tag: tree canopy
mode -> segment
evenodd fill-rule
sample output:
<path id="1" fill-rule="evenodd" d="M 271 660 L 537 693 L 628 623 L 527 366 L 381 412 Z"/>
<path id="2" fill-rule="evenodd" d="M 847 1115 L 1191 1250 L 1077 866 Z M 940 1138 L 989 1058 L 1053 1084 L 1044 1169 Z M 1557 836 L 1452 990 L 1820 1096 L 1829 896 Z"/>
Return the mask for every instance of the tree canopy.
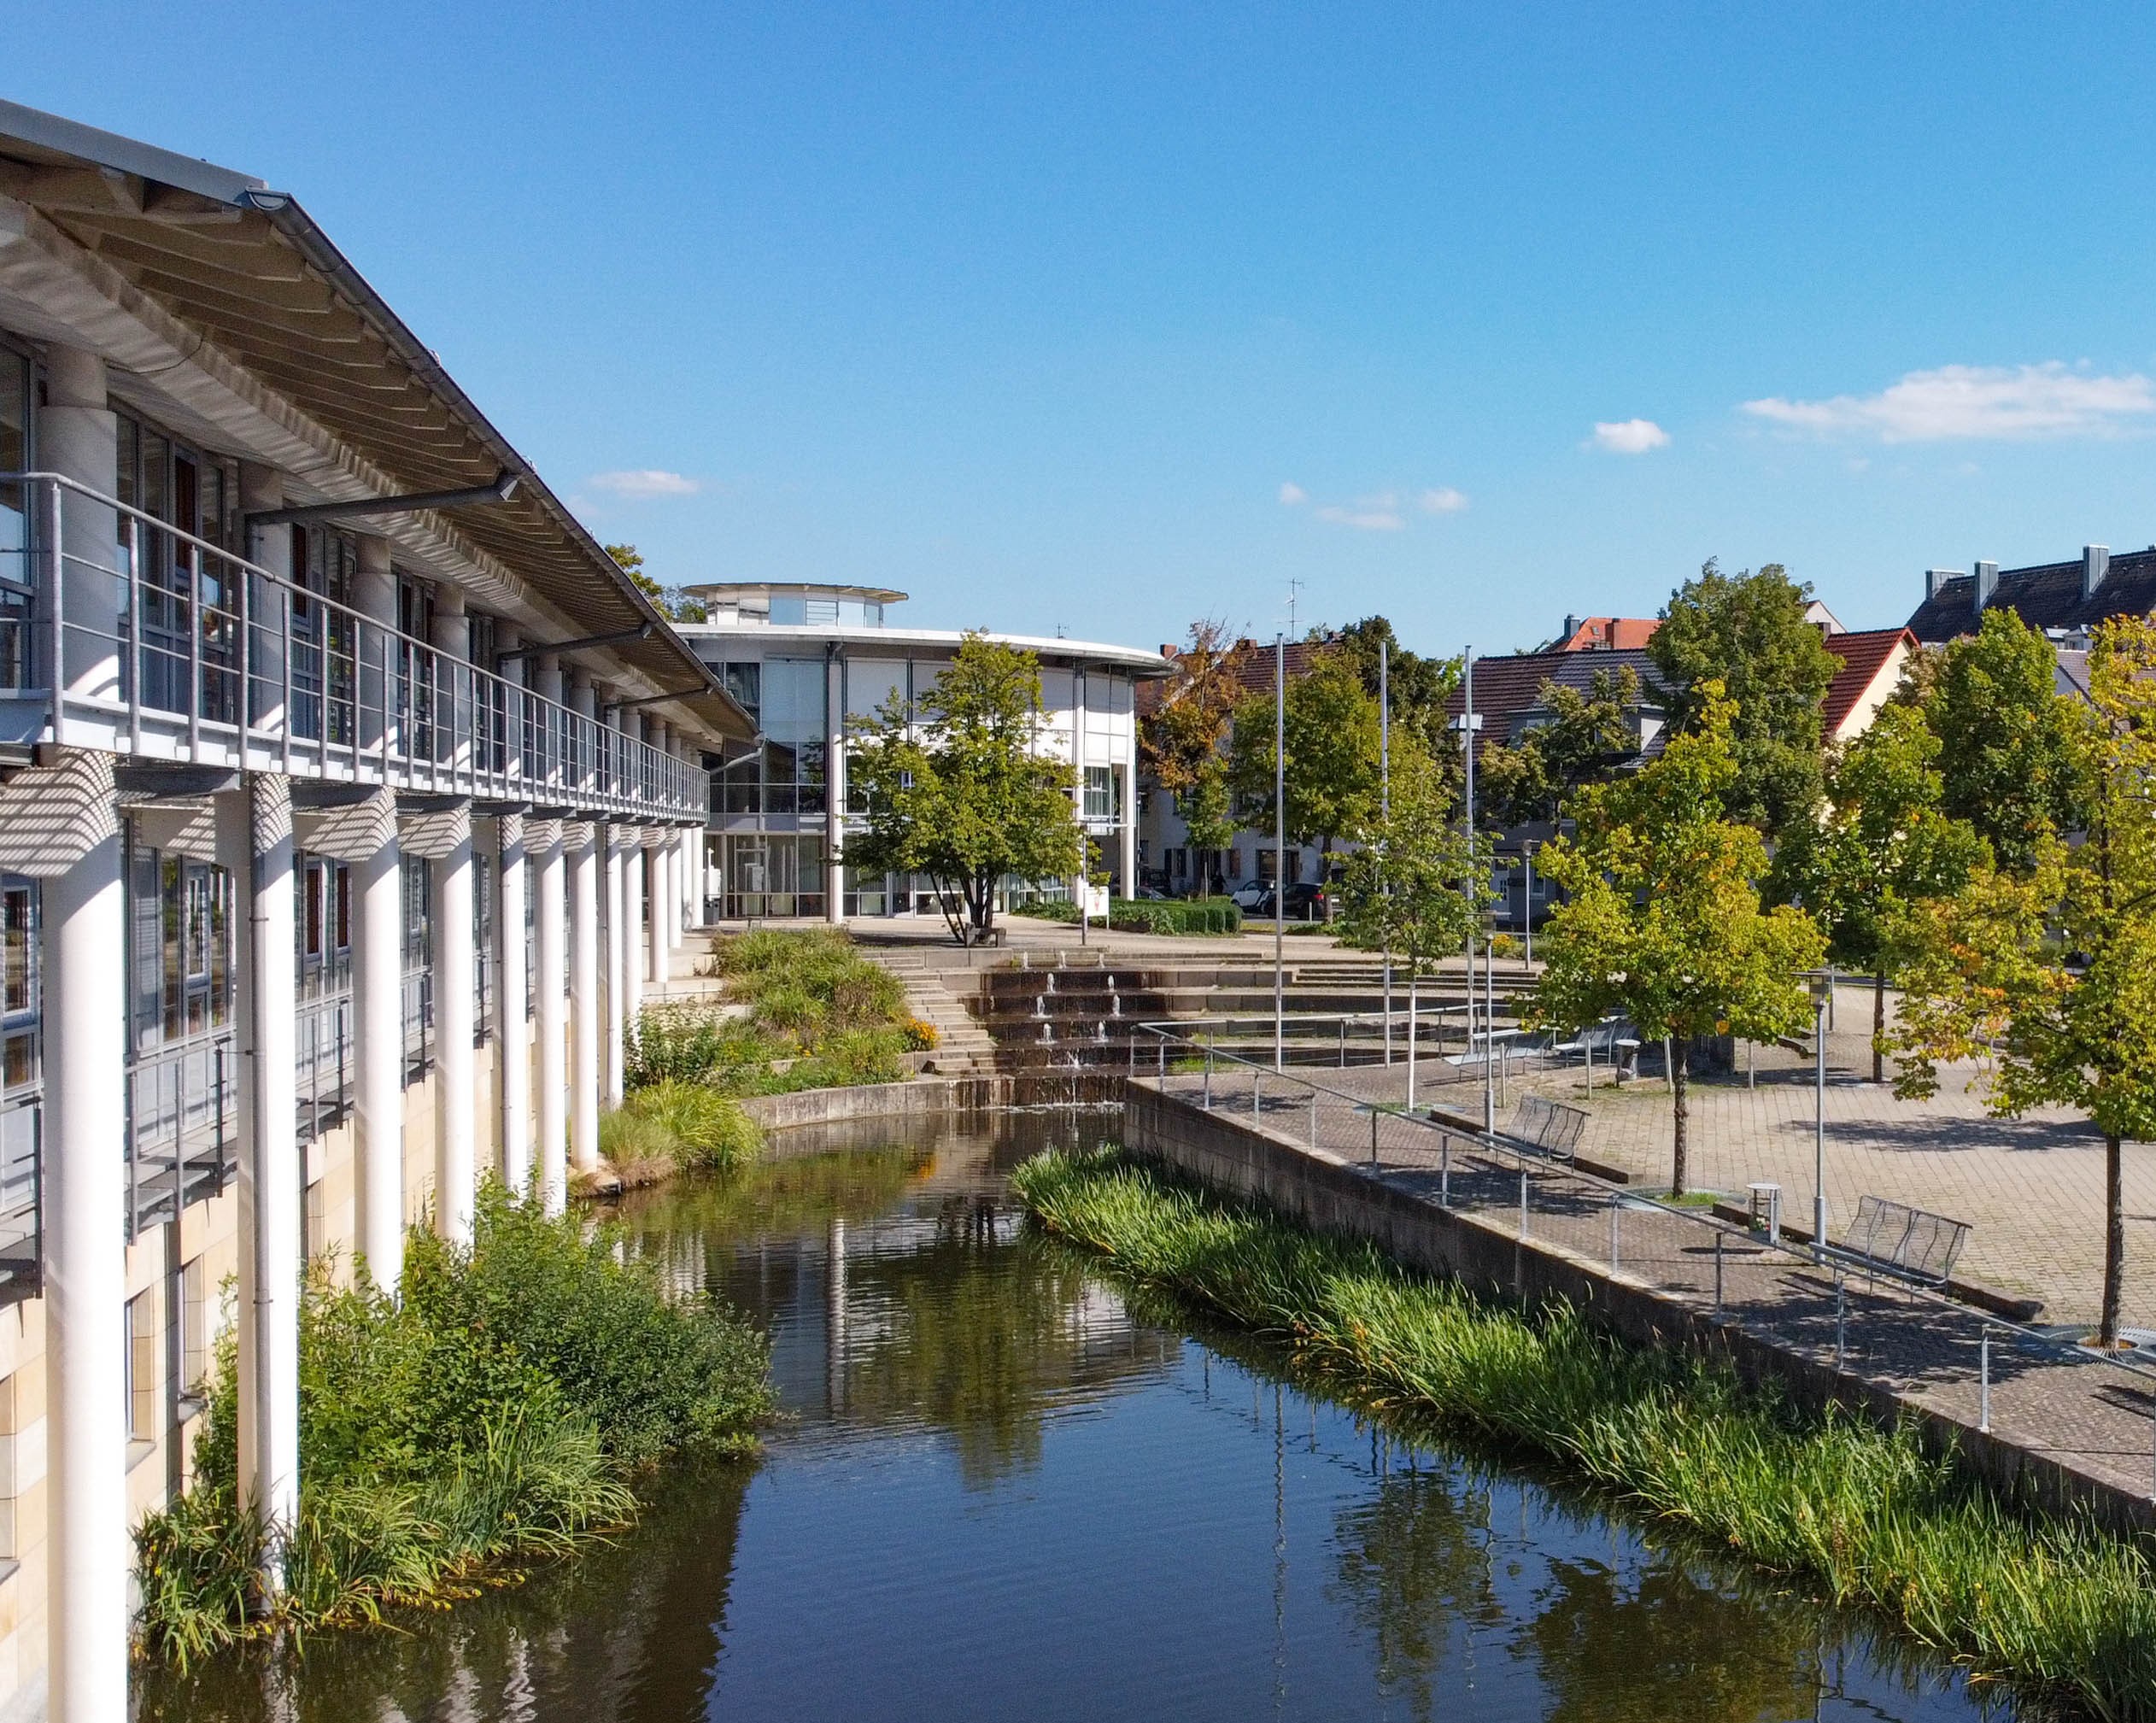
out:
<path id="1" fill-rule="evenodd" d="M 2020 870 L 2033 865 L 2045 834 L 2078 830 L 2084 818 L 2076 753 L 2078 699 L 2056 692 L 2056 653 L 2049 642 L 2007 608 L 1987 610 L 1977 634 L 1952 642 L 1922 675 L 1914 694 L 1939 745 L 1942 812 L 1966 822 L 1988 840 L 2002 866 Z"/>
<path id="2" fill-rule="evenodd" d="M 1034 751 L 1043 714 L 1039 662 L 1035 656 L 970 631 L 911 720 L 895 698 L 871 718 L 857 721 L 848 752 L 848 778 L 864 793 L 866 826 L 844 846 L 845 864 L 871 872 L 919 872 L 932 879 L 954 935 L 962 941 L 993 926 L 995 888 L 1006 875 L 1027 881 L 1074 877 L 1085 864 L 1069 765 Z"/>
<path id="3" fill-rule="evenodd" d="M 1695 1037 L 1731 1033 L 1763 1040 L 1802 1029 L 1810 1013 L 1799 974 L 1821 962 L 1825 940 L 1809 916 L 1794 906 L 1763 907 L 1755 882 L 1766 871 L 1766 854 L 1760 832 L 1725 811 L 1742 770 L 1735 739 L 1737 706 L 1710 677 L 1695 724 L 1632 777 L 1581 788 L 1568 806 L 1579 830 L 1542 848 L 1538 864 L 1567 894 L 1544 931 L 1539 951 L 1546 964 L 1526 1013 L 1531 1024 L 1575 1031 L 1620 1013 L 1645 1038 L 1669 1038 L 1674 1131 L 1672 1192 L 1680 1195 L 1686 1187 L 1688 1043 Z"/>
<path id="4" fill-rule="evenodd" d="M 1496 829 L 1531 822 L 1555 822 L 1565 800 L 1582 784 L 1605 780 L 1638 751 L 1632 716 L 1640 703 L 1641 686 L 1638 674 L 1628 665 L 1614 671 L 1596 669 L 1586 690 L 1545 680 L 1538 700 L 1550 718 L 1513 745 L 1492 740 L 1478 756 L 1478 820 Z"/>
<path id="5" fill-rule="evenodd" d="M 1412 741 L 1395 753 L 1389 810 L 1371 824 L 1362 845 L 1346 863 L 1340 933 L 1343 942 L 1358 948 L 1389 952 L 1406 958 L 1411 977 L 1465 948 L 1491 899 L 1487 866 L 1475 866 L 1475 851 L 1457 818 L 1457 802 L 1445 773 Z"/>
<path id="6" fill-rule="evenodd" d="M 1461 683 L 1462 658 L 1427 658 L 1402 648 L 1388 618 L 1374 614 L 1339 630 L 1333 648 L 1354 665 L 1366 693 L 1376 700 L 1383 680 L 1391 708 L 1393 735 L 1408 735 L 1444 772 L 1457 772 L 1461 765 L 1458 736 L 1450 727 L 1446 704 Z"/>
<path id="7" fill-rule="evenodd" d="M 1350 659 L 1336 651 L 1324 651 L 1304 674 L 1289 682 L 1286 694 L 1286 831 L 1291 843 L 1317 844 L 1328 854 L 1335 841 L 1358 840 L 1378 815 L 1380 796 L 1379 710 Z M 1229 783 L 1246 823 L 1269 831 L 1274 822 L 1274 698 L 1268 693 L 1247 696 L 1235 709 L 1229 753 Z"/>
<path id="8" fill-rule="evenodd" d="M 2147 788 L 2156 777 L 2156 621 L 2135 616 L 2101 624 L 2091 644 L 2089 703 L 2065 703 L 2059 719 L 2063 761 L 2083 837 L 2070 847 L 2038 812 L 2034 831 L 2012 828 L 2027 843 L 2025 864 L 1979 867 L 1959 896 L 1913 906 L 1903 1004 L 1893 1042 L 1902 1064 L 1898 1092 L 1919 1099 L 1936 1093 L 1940 1061 L 1977 1061 L 1990 1111 L 2009 1118 L 2048 1104 L 2083 1111 L 2106 1138 L 2105 1273 L 2098 1335 L 2108 1345 L 2119 1330 L 2124 1259 L 2122 1142 L 2156 1139 L 2156 813 Z"/>
<path id="9" fill-rule="evenodd" d="M 1825 933 L 1833 962 L 1874 975 L 1873 1081 L 1883 1081 L 1885 1051 L 1885 986 L 1909 955 L 1905 941 L 1910 911 L 1921 902 L 1952 896 L 1990 856 L 1981 834 L 1942 811 L 1943 787 L 1936 765 L 1941 746 L 1916 707 L 1889 703 L 1830 765 L 1826 796 L 1812 819 L 1791 826 L 1773 862 L 1778 892 L 1804 905 Z"/>
<path id="10" fill-rule="evenodd" d="M 646 571 L 644 556 L 630 543 L 605 545 L 606 553 L 628 574 L 633 584 L 655 604 L 664 615 L 677 622 L 701 622 L 707 618 L 707 610 L 703 600 L 688 595 L 681 587 L 665 587 Z"/>
<path id="11" fill-rule="evenodd" d="M 1673 592 L 1646 650 L 1655 673 L 1647 692 L 1679 731 L 1698 729 L 1719 686 L 1734 707 L 1731 741 L 1738 769 L 1726 791 L 1729 812 L 1773 836 L 1810 814 L 1823 789 L 1821 702 L 1838 666 L 1819 628 L 1804 618 L 1811 589 L 1790 580 L 1779 564 L 1727 576 L 1710 559 L 1696 578 Z"/>

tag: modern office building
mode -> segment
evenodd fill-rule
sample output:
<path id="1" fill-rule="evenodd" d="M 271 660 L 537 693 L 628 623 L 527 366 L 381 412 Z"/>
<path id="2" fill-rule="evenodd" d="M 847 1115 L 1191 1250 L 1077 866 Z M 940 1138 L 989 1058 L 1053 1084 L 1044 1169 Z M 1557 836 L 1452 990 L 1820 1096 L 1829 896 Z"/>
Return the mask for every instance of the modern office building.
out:
<path id="1" fill-rule="evenodd" d="M 709 788 L 701 758 L 753 736 L 747 715 L 292 197 L 243 175 L 0 102 L 0 1715 L 107 1723 L 127 1716 L 132 1524 L 186 1486 L 205 1371 L 223 1322 L 237 1324 L 241 1488 L 272 1522 L 289 1522 L 298 1499 L 297 1316 L 302 1259 L 327 1251 L 394 1287 L 408 1224 L 466 1236 L 483 1171 L 560 1204 L 571 1171 L 595 1162 L 600 1107 L 621 1086 L 623 1029 L 682 933 Z"/>
<path id="2" fill-rule="evenodd" d="M 710 912 L 724 919 L 763 917 L 847 917 L 937 912 L 933 890 L 925 878 L 851 876 L 841 862 L 848 818 L 845 741 L 851 718 L 882 712 L 894 699 L 911 711 L 956 655 L 963 634 L 893 625 L 888 613 L 906 595 L 864 586 L 743 583 L 690 586 L 684 591 L 705 603 L 707 620 L 678 624 L 682 634 L 758 724 L 759 741 L 714 760 L 707 853 Z M 1170 673 L 1166 659 L 1145 649 L 1063 639 L 995 634 L 988 637 L 1039 656 L 1043 689 L 1042 748 L 1075 766 L 1083 821 L 1119 894 L 1139 876 L 1135 685 Z M 1069 882 L 1011 882 L 1012 892 L 1066 891 Z"/>

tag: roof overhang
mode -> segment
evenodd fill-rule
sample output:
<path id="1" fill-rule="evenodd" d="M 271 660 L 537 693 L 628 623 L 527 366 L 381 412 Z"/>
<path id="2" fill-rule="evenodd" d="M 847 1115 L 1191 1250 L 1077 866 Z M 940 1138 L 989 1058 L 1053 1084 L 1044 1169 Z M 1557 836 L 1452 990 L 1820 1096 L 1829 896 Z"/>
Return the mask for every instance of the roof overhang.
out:
<path id="1" fill-rule="evenodd" d="M 291 502 L 345 501 L 489 485 L 504 472 L 519 480 L 510 501 L 384 519 L 381 526 L 410 562 L 453 581 L 542 643 L 654 624 L 642 638 L 572 657 L 639 698 L 692 689 L 646 708 L 709 746 L 753 735 L 753 724 L 678 634 L 295 200 L 253 178 L 0 100 L 0 316 L 32 337 L 84 344 L 123 371 L 114 391 L 143 395 L 209 448 L 276 466 L 290 478 Z"/>

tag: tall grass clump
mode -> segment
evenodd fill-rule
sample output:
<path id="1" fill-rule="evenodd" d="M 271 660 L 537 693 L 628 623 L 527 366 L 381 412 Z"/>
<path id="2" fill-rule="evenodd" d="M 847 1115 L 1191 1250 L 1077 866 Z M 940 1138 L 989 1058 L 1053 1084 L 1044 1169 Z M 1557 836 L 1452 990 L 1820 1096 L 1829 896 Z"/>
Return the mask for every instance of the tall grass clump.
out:
<path id="1" fill-rule="evenodd" d="M 410 1237 L 401 1302 L 366 1284 L 340 1288 L 320 1262 L 309 1270 L 301 1312 L 301 1496 L 296 1523 L 271 1533 L 237 1504 L 237 1370 L 229 1339 L 218 1358 L 191 1489 L 137 1532 L 143 1644 L 147 1653 L 183 1664 L 250 1632 L 370 1622 L 394 1604 L 436 1603 L 517 1578 L 519 1566 L 562 1554 L 634 1515 L 638 1469 L 672 1454 L 743 1451 L 773 1406 L 766 1340 L 744 1320 L 714 1304 L 671 1301 L 647 1264 L 617 1260 L 610 1232 L 593 1235 L 489 1187 L 481 1196 L 472 1244 L 460 1247 L 416 1230 Z M 253 1579 L 267 1559 L 282 1563 L 285 1589 L 264 1612 Z"/>
<path id="2" fill-rule="evenodd" d="M 671 1140 L 672 1162 L 679 1167 L 730 1171 L 752 1161 L 762 1146 L 762 1132 L 735 1099 L 706 1084 L 677 1080 L 651 1085 L 630 1093 L 624 1106 L 627 1114 Z"/>
<path id="3" fill-rule="evenodd" d="M 1456 1286 L 1407 1271 L 1370 1245 L 1316 1236 L 1262 1210 L 1165 1181 L 1117 1156 L 1047 1154 L 1018 1169 L 1016 1187 L 1043 1226 L 1106 1256 L 1122 1274 L 1288 1344 L 1300 1362 L 1374 1406 L 1391 1406 L 1546 1456 L 1657 1517 L 1685 1525 L 1772 1571 L 1801 1579 L 1835 1600 L 1883 1609 L 1920 1641 L 1967 1660 L 1980 1678 L 2001 1679 L 2118 1723 L 2156 1719 L 2156 1567 L 2145 1547 L 2102 1532 L 2084 1515 L 2049 1518 L 2012 1506 L 1904 1426 L 1889 1432 L 1837 1409 L 1806 1415 L 1776 1393 L 1744 1386 L 1726 1363 L 1632 1346 L 1591 1328 L 1573 1308 L 1555 1304 L 1531 1316 L 1484 1303 Z"/>
<path id="4" fill-rule="evenodd" d="M 626 1050 L 625 1087 L 631 1093 L 667 1084 L 690 1084 L 737 1097 L 819 1087 L 898 1081 L 906 1077 L 905 1053 L 934 1047 L 934 1030 L 908 1014 L 903 985 L 895 976 L 860 955 L 841 931 L 762 930 L 716 941 L 713 957 L 735 1012 L 688 1003 L 644 1010 L 630 1032 Z"/>

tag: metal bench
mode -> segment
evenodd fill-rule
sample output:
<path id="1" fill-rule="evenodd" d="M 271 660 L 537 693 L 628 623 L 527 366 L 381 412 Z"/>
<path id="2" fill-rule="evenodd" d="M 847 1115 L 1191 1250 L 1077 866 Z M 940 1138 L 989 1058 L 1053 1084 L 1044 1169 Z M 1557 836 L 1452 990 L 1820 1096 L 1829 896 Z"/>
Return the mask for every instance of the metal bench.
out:
<path id="1" fill-rule="evenodd" d="M 1628 1066 L 1633 1068 L 1634 1076 L 1640 1043 L 1630 1032 L 1632 1025 L 1620 1019 L 1612 1019 L 1591 1026 L 1566 1042 L 1553 1045 L 1547 1050 L 1553 1057 L 1580 1056 L 1591 1077 L 1597 1059 L 1617 1072 L 1617 1080 L 1621 1082 Z"/>
<path id="2" fill-rule="evenodd" d="M 1503 1133 L 1508 1138 L 1540 1151 L 1555 1159 L 1569 1159 L 1575 1152 L 1590 1116 L 1586 1111 L 1544 1097 L 1532 1094 L 1522 1097 Z"/>
<path id="3" fill-rule="evenodd" d="M 1971 1230 L 1970 1224 L 1867 1194 L 1860 1198 L 1854 1220 L 1833 1252 L 1866 1271 L 1943 1289 Z"/>

